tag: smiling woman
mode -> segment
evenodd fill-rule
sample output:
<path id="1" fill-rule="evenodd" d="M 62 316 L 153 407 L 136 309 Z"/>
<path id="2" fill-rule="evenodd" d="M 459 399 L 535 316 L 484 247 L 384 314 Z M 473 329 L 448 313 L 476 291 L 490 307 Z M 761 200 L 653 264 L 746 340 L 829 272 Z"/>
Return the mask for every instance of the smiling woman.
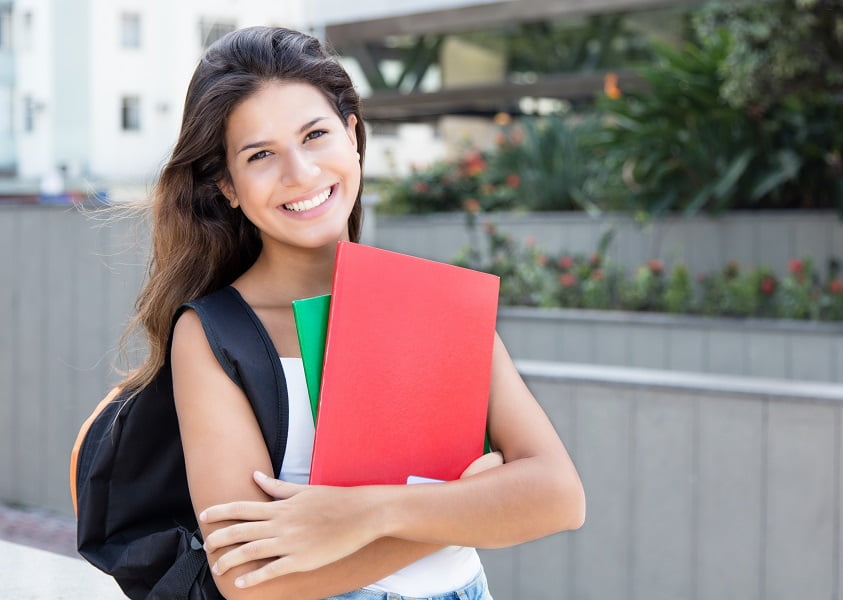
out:
<path id="1" fill-rule="evenodd" d="M 330 293 L 337 242 L 360 238 L 361 169 L 366 140 L 357 96 L 347 74 L 313 37 L 285 29 L 256 27 L 230 33 L 208 48 L 189 85 L 179 140 L 157 186 L 153 206 L 153 247 L 148 280 L 138 299 L 136 324 L 148 335 L 150 352 L 144 364 L 122 384 L 130 390 L 143 390 L 161 369 L 172 368 L 172 386 L 192 505 L 198 518 L 213 579 L 205 578 L 202 597 L 253 598 L 310 598 L 381 599 L 398 596 L 490 599 L 482 566 L 474 548 L 512 545 L 582 525 L 585 507 L 580 479 L 554 428 L 522 381 L 499 337 L 494 342 L 488 411 L 488 435 L 496 452 L 477 458 L 456 482 L 413 485 L 338 487 L 307 485 L 313 430 L 291 305 L 293 300 Z M 282 464 L 275 472 L 250 399 L 218 361 L 197 313 L 179 306 L 231 286 L 263 327 L 282 366 L 288 405 L 279 419 L 287 443 Z M 377 377 L 379 365 L 372 365 L 367 377 Z M 255 369 L 255 365 L 237 363 L 240 370 Z"/>

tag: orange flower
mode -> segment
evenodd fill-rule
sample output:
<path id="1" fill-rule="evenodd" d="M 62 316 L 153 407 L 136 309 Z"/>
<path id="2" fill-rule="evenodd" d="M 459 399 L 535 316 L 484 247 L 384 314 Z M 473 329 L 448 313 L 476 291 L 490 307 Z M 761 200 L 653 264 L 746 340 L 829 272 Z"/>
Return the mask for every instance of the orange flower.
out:
<path id="1" fill-rule="evenodd" d="M 834 278 L 829 282 L 828 287 L 828 292 L 833 295 L 840 295 L 843 291 L 843 280 L 838 278 Z"/>
<path id="2" fill-rule="evenodd" d="M 618 77 L 616 73 L 610 72 L 605 74 L 604 79 L 604 92 L 606 96 L 613 100 L 619 99 L 622 95 L 620 88 L 618 86 Z"/>
<path id="3" fill-rule="evenodd" d="M 506 185 L 511 188 L 514 189 L 518 188 L 520 184 L 520 176 L 514 173 L 507 176 L 506 181 Z"/>
<path id="4" fill-rule="evenodd" d="M 503 112 L 499 112 L 494 116 L 493 120 L 496 125 L 501 126 L 506 126 L 510 124 L 511 120 L 511 116 L 507 113 Z"/>
<path id="5" fill-rule="evenodd" d="M 483 158 L 480 153 L 476 151 L 473 151 L 466 155 L 464 165 L 465 173 L 469 176 L 477 176 L 484 172 L 486 168 L 486 162 Z"/>
<path id="6" fill-rule="evenodd" d="M 464 203 L 464 208 L 467 212 L 472 213 L 478 213 L 481 208 L 479 203 L 477 199 L 473 198 L 468 198 Z"/>

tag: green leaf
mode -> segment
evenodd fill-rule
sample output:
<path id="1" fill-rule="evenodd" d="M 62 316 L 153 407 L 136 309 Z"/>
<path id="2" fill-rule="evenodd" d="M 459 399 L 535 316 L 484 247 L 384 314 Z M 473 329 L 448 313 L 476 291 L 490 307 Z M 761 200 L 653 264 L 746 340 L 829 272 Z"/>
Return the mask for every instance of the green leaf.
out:
<path id="1" fill-rule="evenodd" d="M 802 161 L 796 153 L 789 149 L 785 149 L 778 152 L 776 156 L 777 160 L 777 164 L 773 166 L 773 170 L 762 177 L 756 184 L 750 194 L 751 200 L 755 201 L 763 197 L 783 183 L 796 177 L 802 165 Z"/>

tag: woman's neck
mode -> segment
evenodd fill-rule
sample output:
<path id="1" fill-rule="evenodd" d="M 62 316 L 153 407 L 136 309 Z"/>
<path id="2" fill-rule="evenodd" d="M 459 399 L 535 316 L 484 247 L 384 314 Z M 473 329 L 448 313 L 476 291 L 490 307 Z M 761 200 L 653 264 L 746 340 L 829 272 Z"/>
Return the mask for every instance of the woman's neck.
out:
<path id="1" fill-rule="evenodd" d="M 330 293 L 334 268 L 336 247 L 329 247 L 314 249 L 294 248 L 290 247 L 281 248 L 265 245 L 254 265 L 235 281 L 234 285 L 253 306 L 289 306 L 293 300 Z"/>

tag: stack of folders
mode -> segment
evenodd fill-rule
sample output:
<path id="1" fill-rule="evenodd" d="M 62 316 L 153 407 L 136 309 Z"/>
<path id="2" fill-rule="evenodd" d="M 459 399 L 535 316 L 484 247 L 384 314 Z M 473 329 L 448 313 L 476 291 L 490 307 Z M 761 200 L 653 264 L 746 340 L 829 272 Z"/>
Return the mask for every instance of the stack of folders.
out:
<path id="1" fill-rule="evenodd" d="M 414 477 L 447 480 L 457 479 L 465 468 L 483 452 L 499 285 L 497 276 L 349 242 L 339 242 L 331 295 L 295 301 L 293 306 L 316 429 L 310 480 L 312 484 L 338 485 L 401 484 Z"/>

